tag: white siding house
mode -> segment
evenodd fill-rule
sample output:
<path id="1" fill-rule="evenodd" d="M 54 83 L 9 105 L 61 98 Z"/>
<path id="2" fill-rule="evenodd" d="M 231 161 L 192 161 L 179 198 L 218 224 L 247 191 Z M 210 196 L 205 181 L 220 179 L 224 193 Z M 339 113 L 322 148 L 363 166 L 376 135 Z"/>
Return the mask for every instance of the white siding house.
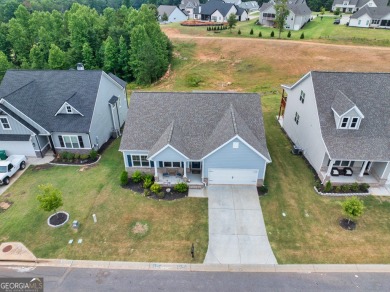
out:
<path id="1" fill-rule="evenodd" d="M 384 7 L 372 8 L 365 6 L 350 17 L 349 26 L 356 27 L 361 27 L 365 28 L 369 27 L 380 28 L 390 28 L 390 7 Z"/>
<path id="2" fill-rule="evenodd" d="M 165 14 L 168 18 L 165 22 L 169 23 L 180 22 L 187 20 L 188 18 L 187 14 L 181 10 L 176 6 L 164 5 L 160 5 L 157 10 L 158 10 L 158 16 L 160 21 L 162 22 Z"/>

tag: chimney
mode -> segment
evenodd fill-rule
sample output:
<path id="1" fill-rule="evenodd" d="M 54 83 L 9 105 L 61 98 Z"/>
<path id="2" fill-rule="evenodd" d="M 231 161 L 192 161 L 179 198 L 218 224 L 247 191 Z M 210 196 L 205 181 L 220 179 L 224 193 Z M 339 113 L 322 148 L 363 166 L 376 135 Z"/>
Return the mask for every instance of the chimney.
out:
<path id="1" fill-rule="evenodd" d="M 84 70 L 84 66 L 83 63 L 77 63 L 77 70 L 80 71 Z"/>

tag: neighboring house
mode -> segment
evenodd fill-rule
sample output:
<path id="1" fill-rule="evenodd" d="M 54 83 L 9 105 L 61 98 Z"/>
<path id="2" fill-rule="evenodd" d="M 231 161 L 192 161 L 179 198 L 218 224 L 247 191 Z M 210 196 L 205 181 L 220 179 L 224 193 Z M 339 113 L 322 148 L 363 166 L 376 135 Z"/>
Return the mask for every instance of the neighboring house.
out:
<path id="1" fill-rule="evenodd" d="M 383 7 L 379 7 L 373 8 L 366 6 L 356 12 L 350 17 L 349 26 L 356 27 L 362 27 L 383 28 L 390 28 L 390 6 Z"/>
<path id="2" fill-rule="evenodd" d="M 285 28 L 291 30 L 298 30 L 302 28 L 306 23 L 310 21 L 312 12 L 306 3 L 306 0 L 294 0 L 287 3 L 289 10 L 289 14 L 286 19 Z M 275 22 L 276 12 L 274 6 L 276 1 L 272 0 L 267 3 L 263 3 L 260 9 L 259 23 L 263 25 L 272 27 L 276 25 Z"/>
<path id="3" fill-rule="evenodd" d="M 179 173 L 179 177 L 191 183 L 201 186 L 205 184 L 235 184 L 262 185 L 265 177 L 266 166 L 271 160 L 266 143 L 260 99 L 258 94 L 246 93 L 234 93 L 222 92 L 218 93 L 196 92 L 189 93 L 181 92 L 134 92 L 131 97 L 128 115 L 120 147 L 124 160 L 126 170 L 131 174 L 136 170 L 148 173 L 154 174 L 156 182 L 165 183 L 169 178 L 169 174 Z"/>
<path id="4" fill-rule="evenodd" d="M 246 21 L 248 18 L 248 14 L 245 9 L 243 9 L 231 3 L 226 3 L 221 0 L 211 0 L 197 7 L 194 11 L 194 18 L 200 20 L 218 22 L 226 22 L 230 14 L 234 14 L 239 21 Z"/>
<path id="5" fill-rule="evenodd" d="M 245 9 L 247 11 L 255 11 L 259 10 L 259 6 L 257 1 L 249 1 L 245 2 L 241 2 L 240 4 L 235 4 L 237 5 L 241 8 Z"/>
<path id="6" fill-rule="evenodd" d="M 188 18 L 187 14 L 181 10 L 176 6 L 164 5 L 160 5 L 157 10 L 158 10 L 158 18 L 161 23 L 162 21 L 163 23 L 163 17 L 165 13 L 166 14 L 168 18 L 168 20 L 164 22 L 169 22 L 167 23 L 177 22 L 181 22 L 187 20 Z"/>
<path id="7" fill-rule="evenodd" d="M 189 19 L 193 19 L 194 17 L 194 9 L 200 5 L 200 4 L 199 0 L 182 0 L 179 6 L 179 8 L 183 11 L 188 15 Z"/>
<path id="8" fill-rule="evenodd" d="M 336 11 L 338 7 L 340 11 L 344 13 L 353 13 L 363 8 L 364 7 L 386 7 L 388 3 L 388 0 L 334 0 L 333 4 L 332 5 L 332 11 Z"/>
<path id="9" fill-rule="evenodd" d="M 120 129 L 125 120 L 128 108 L 126 96 L 126 83 L 114 75 L 96 70 L 8 70 L 0 86 L 0 149 L 6 150 L 8 155 L 21 154 L 32 157 L 43 157 L 48 150 L 52 149 L 54 153 L 64 151 L 78 153 L 88 153 L 93 149 L 97 150 L 112 136 L 120 136 Z"/>
<path id="10" fill-rule="evenodd" d="M 330 181 L 337 184 L 359 182 L 364 182 L 373 185 L 382 185 L 390 182 L 390 73 L 319 72 L 313 71 L 308 73 L 292 86 L 282 86 L 287 93 L 287 98 L 283 97 L 279 120 L 287 134 L 295 145 L 302 149 L 303 153 L 322 181 Z M 338 171 L 341 174 L 350 167 L 349 176 L 343 175 L 336 176 Z"/>

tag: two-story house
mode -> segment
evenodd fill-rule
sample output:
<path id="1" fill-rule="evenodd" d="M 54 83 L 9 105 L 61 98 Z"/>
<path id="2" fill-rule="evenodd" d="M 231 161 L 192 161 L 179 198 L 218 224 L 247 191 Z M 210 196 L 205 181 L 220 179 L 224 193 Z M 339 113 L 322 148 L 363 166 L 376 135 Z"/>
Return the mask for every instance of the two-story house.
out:
<path id="1" fill-rule="evenodd" d="M 323 182 L 330 180 L 333 183 L 343 183 L 364 182 L 373 185 L 382 185 L 390 182 L 390 73 L 317 72 L 319 71 L 311 71 L 291 86 L 282 85 L 288 97 L 283 97 L 279 121 L 294 144 L 298 146 Z"/>
<path id="2" fill-rule="evenodd" d="M 338 8 L 341 12 L 346 13 L 353 13 L 363 8 L 364 7 L 368 7 L 372 8 L 377 7 L 386 7 L 389 1 L 385 0 L 334 0 L 333 4 L 332 5 L 332 11 L 336 11 Z"/>

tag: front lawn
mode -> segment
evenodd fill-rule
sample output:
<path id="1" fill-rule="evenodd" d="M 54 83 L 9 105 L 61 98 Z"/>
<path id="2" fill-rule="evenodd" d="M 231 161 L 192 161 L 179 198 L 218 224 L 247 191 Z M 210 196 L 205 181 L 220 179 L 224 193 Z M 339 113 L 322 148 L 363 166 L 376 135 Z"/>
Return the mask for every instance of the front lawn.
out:
<path id="1" fill-rule="evenodd" d="M 187 198 L 174 201 L 158 201 L 144 197 L 120 186 L 119 177 L 123 167 L 123 157 L 118 151 L 120 139 L 117 139 L 106 151 L 97 165 L 82 171 L 80 167 L 65 166 L 41 167 L 30 167 L 8 191 L 0 197 L 0 201 L 7 200 L 14 203 L 9 209 L 0 214 L 0 242 L 9 241 L 21 241 L 39 258 L 56 258 L 102 260 L 149 261 L 168 262 L 191 262 L 191 244 L 195 243 L 195 262 L 203 262 L 208 243 L 207 199 Z M 40 210 L 36 199 L 37 185 L 51 183 L 62 191 L 64 204 L 61 208 L 70 214 L 70 220 L 64 227 L 52 228 L 47 225 L 46 221 L 50 213 Z M 79 232 L 75 232 L 71 227 L 72 220 L 78 220 L 80 224 Z M 147 224 L 146 234 L 139 234 L 138 231 Z M 93 223 L 92 214 L 97 214 L 97 224 Z M 68 245 L 69 239 L 74 239 L 74 244 Z M 79 238 L 83 239 L 82 245 L 77 243 Z"/>

